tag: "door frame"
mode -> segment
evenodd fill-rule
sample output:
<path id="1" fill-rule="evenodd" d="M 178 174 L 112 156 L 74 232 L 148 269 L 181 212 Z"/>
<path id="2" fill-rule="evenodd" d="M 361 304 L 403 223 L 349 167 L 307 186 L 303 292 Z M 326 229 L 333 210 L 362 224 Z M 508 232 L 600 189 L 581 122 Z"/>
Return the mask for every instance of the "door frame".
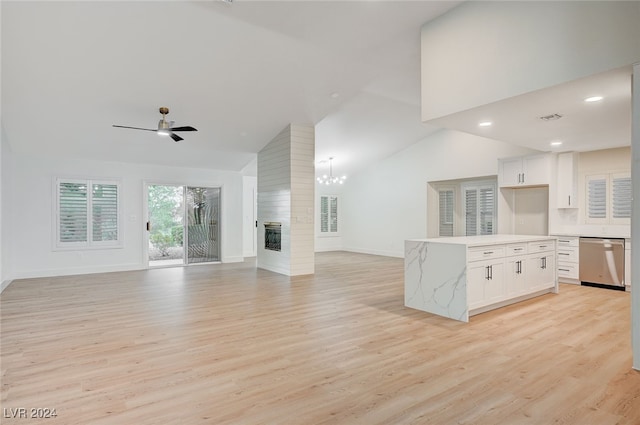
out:
<path id="1" fill-rule="evenodd" d="M 225 236 L 223 225 L 224 223 L 224 211 L 223 207 L 224 201 L 224 185 L 220 183 L 210 182 L 204 182 L 165 180 L 142 180 L 142 204 L 141 233 L 143 264 L 145 269 L 152 269 L 170 267 L 179 267 L 203 265 L 221 263 L 223 258 L 223 251 Z M 148 187 L 152 185 L 176 186 L 189 187 L 202 187 L 220 189 L 219 220 L 219 261 L 187 264 L 185 256 L 185 262 L 179 265 L 157 266 L 151 267 L 149 263 L 149 233 L 146 228 L 146 224 L 149 220 L 148 197 Z"/>

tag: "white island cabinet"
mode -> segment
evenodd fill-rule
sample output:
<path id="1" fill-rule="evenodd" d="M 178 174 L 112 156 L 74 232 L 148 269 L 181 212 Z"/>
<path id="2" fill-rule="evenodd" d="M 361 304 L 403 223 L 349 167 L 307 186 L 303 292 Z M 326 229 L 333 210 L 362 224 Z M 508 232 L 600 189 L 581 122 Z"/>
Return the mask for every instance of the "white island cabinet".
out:
<path id="1" fill-rule="evenodd" d="M 486 236 L 454 237 L 430 239 L 414 239 L 405 241 L 405 306 L 461 321 L 468 322 L 470 316 L 550 292 L 557 293 L 558 287 L 555 262 L 556 254 L 556 237 L 521 235 L 488 235 Z"/>

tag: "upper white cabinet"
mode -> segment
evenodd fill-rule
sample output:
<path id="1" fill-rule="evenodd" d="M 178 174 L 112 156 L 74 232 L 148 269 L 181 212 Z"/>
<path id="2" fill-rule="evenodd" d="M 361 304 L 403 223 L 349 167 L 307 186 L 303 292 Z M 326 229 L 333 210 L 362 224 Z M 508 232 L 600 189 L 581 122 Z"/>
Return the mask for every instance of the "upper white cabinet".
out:
<path id="1" fill-rule="evenodd" d="M 557 160 L 558 181 L 557 182 L 557 208 L 578 208 L 578 187 L 577 183 L 578 179 L 578 154 L 574 152 L 566 152 L 558 155 Z"/>
<path id="2" fill-rule="evenodd" d="M 542 154 L 538 155 L 533 155 L 529 156 L 499 159 L 498 181 L 500 187 L 514 187 L 531 186 L 548 185 L 550 181 L 550 158 L 548 154 Z"/>

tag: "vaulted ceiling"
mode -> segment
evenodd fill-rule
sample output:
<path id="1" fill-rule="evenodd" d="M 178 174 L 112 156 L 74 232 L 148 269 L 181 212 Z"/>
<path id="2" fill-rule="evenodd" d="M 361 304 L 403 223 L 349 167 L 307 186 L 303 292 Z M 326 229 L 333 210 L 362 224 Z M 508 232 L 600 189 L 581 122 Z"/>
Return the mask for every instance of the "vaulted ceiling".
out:
<path id="1" fill-rule="evenodd" d="M 314 125 L 316 129 L 316 156 L 318 173 L 325 172 L 328 157 L 335 157 L 334 167 L 340 174 L 350 173 L 403 149 L 443 127 L 451 128 L 546 151 L 550 140 L 561 137 L 568 141 L 562 150 L 589 150 L 629 144 L 630 96 L 630 70 L 624 69 L 470 110 L 426 124 L 420 123 L 420 26 L 459 5 L 461 1 L 236 1 L 232 3 L 221 1 L 4 1 L 0 3 L 2 17 L 2 130 L 14 152 L 49 156 L 197 167 L 239 171 L 250 164 L 260 150 L 289 123 Z M 149 128 L 157 127 L 159 106 L 167 106 L 176 126 L 194 125 L 199 132 L 181 134 L 186 139 L 178 143 L 151 132 L 114 128 L 113 124 Z M 575 101 L 581 92 L 599 86 L 615 95 L 589 109 Z M 556 124 L 542 125 L 537 117 L 558 112 L 565 117 Z M 489 116 L 496 124 L 490 129 L 479 129 L 476 122 Z"/>
<path id="2" fill-rule="evenodd" d="M 2 2 L 2 125 L 14 153 L 211 168 L 238 171 L 251 162 L 257 152 L 289 123 L 316 125 L 316 160 L 335 156 L 334 166 L 352 171 L 414 143 L 437 129 L 420 123 L 420 26 L 460 3 L 456 1 L 434 2 L 226 2 L 218 1 L 133 2 L 89 1 L 62 2 Z M 149 128 L 157 127 L 160 105 L 171 108 L 167 120 L 174 120 L 176 126 L 193 125 L 199 132 L 180 134 L 186 139 L 178 143 L 150 132 L 113 128 L 113 124 Z"/>

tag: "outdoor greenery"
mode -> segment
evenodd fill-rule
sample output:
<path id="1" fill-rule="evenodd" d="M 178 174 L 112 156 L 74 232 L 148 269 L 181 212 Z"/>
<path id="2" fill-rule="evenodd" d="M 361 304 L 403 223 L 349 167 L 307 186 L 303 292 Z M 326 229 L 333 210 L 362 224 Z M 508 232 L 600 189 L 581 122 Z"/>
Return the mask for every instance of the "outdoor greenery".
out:
<path id="1" fill-rule="evenodd" d="M 182 202 L 182 187 L 170 186 L 150 185 L 148 198 L 149 218 L 152 225 L 150 232 L 150 241 L 160 252 L 162 256 L 169 256 L 169 248 L 183 245 L 183 238 L 182 213 L 183 209 Z"/>

